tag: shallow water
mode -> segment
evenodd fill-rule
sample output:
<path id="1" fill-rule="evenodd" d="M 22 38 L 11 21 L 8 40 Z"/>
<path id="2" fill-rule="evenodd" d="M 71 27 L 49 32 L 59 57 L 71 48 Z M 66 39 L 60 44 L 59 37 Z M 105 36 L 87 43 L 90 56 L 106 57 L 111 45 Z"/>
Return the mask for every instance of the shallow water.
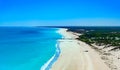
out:
<path id="1" fill-rule="evenodd" d="M 56 52 L 56 44 L 58 39 L 62 38 L 62 36 L 55 31 L 59 30 L 60 29 L 53 28 L 49 28 L 33 27 L 0 27 L 0 32 L 1 30 L 0 35 L 0 70 L 40 70 L 40 69 Z"/>

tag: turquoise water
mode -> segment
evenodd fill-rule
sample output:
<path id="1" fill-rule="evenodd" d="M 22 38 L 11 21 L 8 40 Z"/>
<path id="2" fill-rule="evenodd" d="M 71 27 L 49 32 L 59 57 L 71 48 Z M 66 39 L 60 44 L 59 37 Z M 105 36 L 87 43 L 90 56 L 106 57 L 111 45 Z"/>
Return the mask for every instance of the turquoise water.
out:
<path id="1" fill-rule="evenodd" d="M 0 35 L 0 70 L 40 70 L 41 67 L 49 60 L 50 60 L 51 56 L 52 58 L 53 56 L 56 52 L 56 44 L 58 39 L 62 38 L 62 36 L 55 31 L 58 31 L 58 29 L 54 28 L 32 27 L 0 27 L 0 32 L 1 30 Z M 52 64 L 51 62 L 50 64 Z M 49 65 L 48 67 L 50 67 Z M 57 56 L 58 58 L 58 55 Z"/>

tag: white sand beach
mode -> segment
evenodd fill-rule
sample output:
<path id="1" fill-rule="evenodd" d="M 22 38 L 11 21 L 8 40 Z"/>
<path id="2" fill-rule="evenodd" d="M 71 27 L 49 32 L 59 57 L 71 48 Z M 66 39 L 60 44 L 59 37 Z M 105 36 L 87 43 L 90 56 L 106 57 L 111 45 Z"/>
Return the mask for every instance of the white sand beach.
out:
<path id="1" fill-rule="evenodd" d="M 62 29 L 58 32 L 60 33 L 65 37 L 61 40 L 59 40 L 60 44 L 61 53 L 58 59 L 53 65 L 51 68 L 51 70 L 110 70 L 109 68 L 104 62 L 101 58 L 99 54 L 88 45 L 83 42 L 79 41 L 75 39 L 75 38 L 79 37 L 77 35 L 72 33 L 73 32 L 69 32 L 65 31 L 68 29 Z"/>

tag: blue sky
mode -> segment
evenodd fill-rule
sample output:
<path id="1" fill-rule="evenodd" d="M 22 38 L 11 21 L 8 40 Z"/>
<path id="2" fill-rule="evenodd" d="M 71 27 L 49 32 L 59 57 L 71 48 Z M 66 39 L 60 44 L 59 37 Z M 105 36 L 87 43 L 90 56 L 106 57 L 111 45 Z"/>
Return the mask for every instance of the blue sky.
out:
<path id="1" fill-rule="evenodd" d="M 0 26 L 36 26 L 120 26 L 120 0 L 0 0 Z"/>

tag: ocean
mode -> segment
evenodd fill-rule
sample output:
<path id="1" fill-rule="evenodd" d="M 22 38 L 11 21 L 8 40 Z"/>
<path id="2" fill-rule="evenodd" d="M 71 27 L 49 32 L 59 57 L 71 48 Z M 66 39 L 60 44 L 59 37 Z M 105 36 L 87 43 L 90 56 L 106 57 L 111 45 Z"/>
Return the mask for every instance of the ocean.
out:
<path id="1" fill-rule="evenodd" d="M 61 37 L 63 36 L 56 32 L 60 29 L 56 28 L 52 28 L 40 27 L 0 27 L 0 70 L 49 70 L 49 69 L 54 62 L 56 61 L 59 56 L 60 52 L 59 46 L 58 39 L 63 38 Z"/>

